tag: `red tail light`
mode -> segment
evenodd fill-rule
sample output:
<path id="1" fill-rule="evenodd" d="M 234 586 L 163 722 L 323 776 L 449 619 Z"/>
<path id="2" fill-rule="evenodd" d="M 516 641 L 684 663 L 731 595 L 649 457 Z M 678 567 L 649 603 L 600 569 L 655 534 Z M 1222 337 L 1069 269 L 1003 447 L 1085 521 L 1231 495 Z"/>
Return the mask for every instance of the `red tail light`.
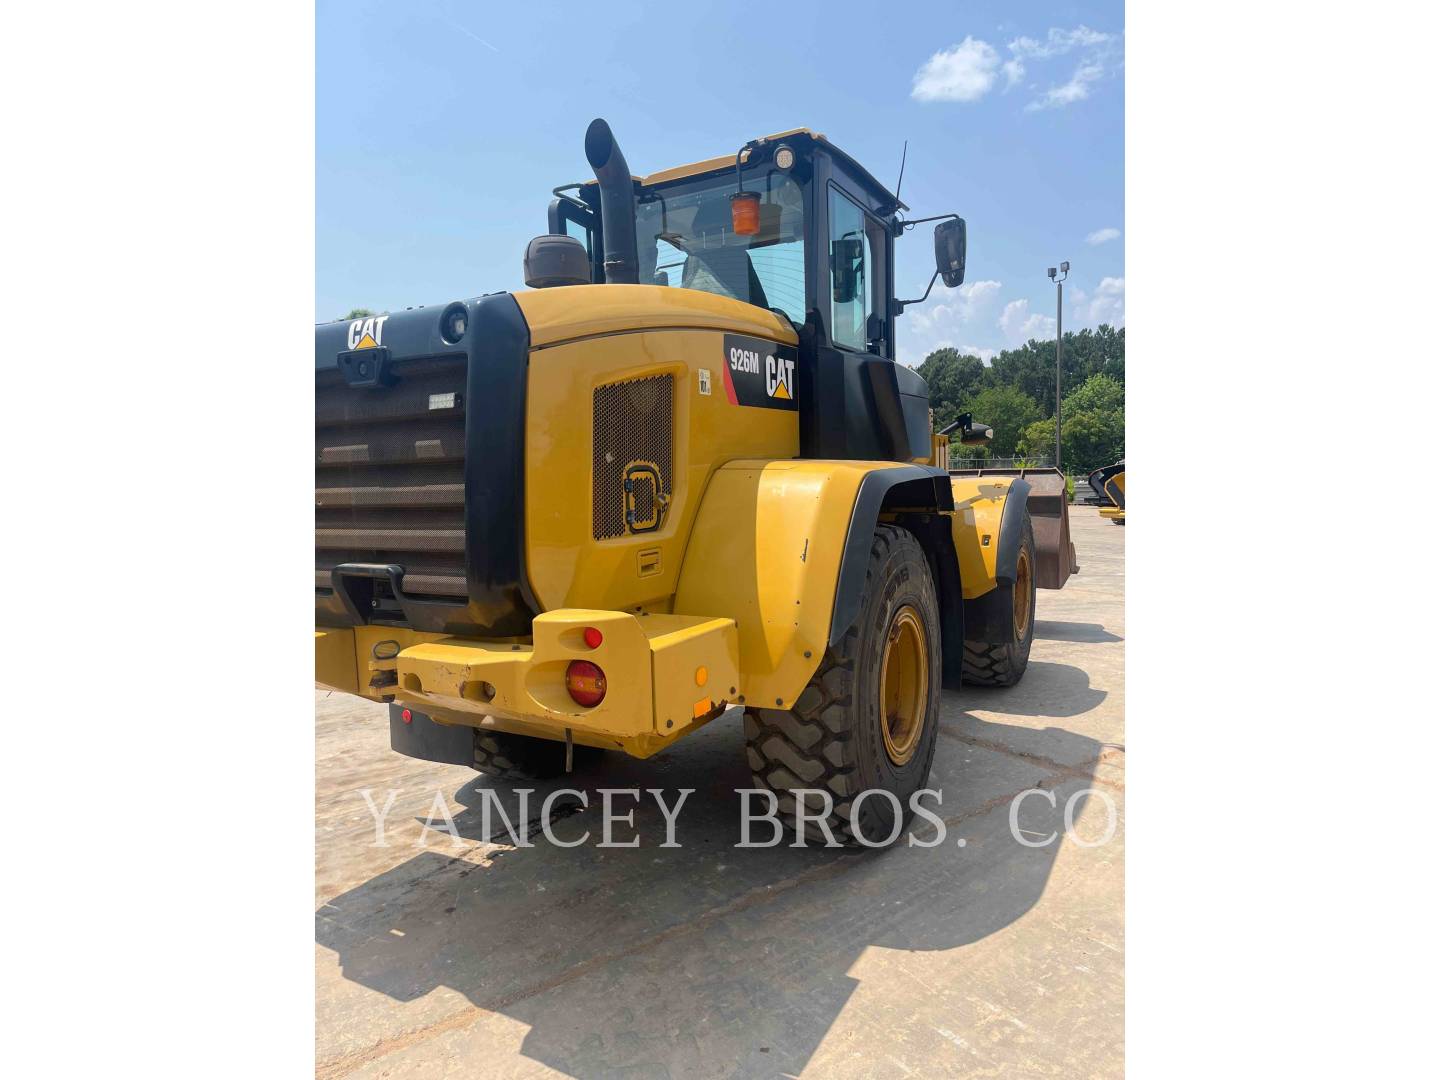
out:
<path id="1" fill-rule="evenodd" d="M 403 708 L 401 715 L 402 721 L 407 724 L 411 723 L 413 719 L 413 714 L 409 708 Z"/>
<path id="2" fill-rule="evenodd" d="M 565 679 L 567 691 L 575 702 L 584 707 L 595 707 L 603 701 L 607 690 L 605 673 L 596 665 L 586 660 L 574 660 L 568 665 Z"/>
<path id="3" fill-rule="evenodd" d="M 592 649 L 597 648 L 603 643 L 603 634 L 598 628 L 592 627 L 586 627 L 583 632 L 583 639 L 587 647 Z"/>

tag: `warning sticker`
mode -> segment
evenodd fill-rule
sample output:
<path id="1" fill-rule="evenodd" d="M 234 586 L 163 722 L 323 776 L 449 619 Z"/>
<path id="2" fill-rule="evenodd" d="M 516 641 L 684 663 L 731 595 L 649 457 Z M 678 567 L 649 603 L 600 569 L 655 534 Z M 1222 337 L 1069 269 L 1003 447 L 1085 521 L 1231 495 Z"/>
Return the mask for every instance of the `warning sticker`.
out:
<path id="1" fill-rule="evenodd" d="M 797 411 L 798 348 L 755 338 L 727 334 L 723 341 L 724 353 L 722 368 L 727 396 L 732 404 Z"/>

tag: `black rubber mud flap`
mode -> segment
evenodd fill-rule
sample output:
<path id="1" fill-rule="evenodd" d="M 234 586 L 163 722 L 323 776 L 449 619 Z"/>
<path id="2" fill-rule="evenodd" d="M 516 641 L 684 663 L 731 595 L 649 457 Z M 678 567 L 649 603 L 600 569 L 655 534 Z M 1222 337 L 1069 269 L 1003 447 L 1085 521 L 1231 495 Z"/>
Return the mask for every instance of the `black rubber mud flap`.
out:
<path id="1" fill-rule="evenodd" d="M 475 755 L 474 744 L 476 729 L 469 726 L 439 724 L 424 714 L 410 708 L 411 720 L 407 724 L 402 715 L 407 707 L 392 703 L 389 707 L 391 748 L 396 752 L 416 759 L 474 767 Z"/>

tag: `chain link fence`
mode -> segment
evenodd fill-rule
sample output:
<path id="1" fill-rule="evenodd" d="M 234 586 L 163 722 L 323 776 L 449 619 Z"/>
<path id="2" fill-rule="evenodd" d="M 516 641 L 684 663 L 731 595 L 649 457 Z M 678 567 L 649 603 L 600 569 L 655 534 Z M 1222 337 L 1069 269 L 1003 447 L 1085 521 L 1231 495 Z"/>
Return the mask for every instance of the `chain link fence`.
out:
<path id="1" fill-rule="evenodd" d="M 1050 468 L 1052 463 L 1052 455 L 1037 455 L 1026 457 L 1015 456 L 1011 457 L 996 456 L 982 457 L 967 457 L 956 454 L 952 448 L 949 458 L 949 466 L 951 470 L 1034 468 Z"/>

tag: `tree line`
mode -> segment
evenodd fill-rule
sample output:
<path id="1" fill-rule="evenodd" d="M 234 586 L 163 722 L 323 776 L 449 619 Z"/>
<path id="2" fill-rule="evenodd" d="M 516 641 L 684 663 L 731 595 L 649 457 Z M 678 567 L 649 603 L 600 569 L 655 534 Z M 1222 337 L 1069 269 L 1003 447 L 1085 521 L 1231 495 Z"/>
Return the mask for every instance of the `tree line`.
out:
<path id="1" fill-rule="evenodd" d="M 989 447 L 952 446 L 952 457 L 1018 456 L 1053 459 L 1055 438 L 1055 342 L 1031 340 L 1019 348 L 1002 351 L 987 365 L 979 358 L 949 347 L 933 350 L 916 370 L 927 381 L 937 431 L 963 412 L 994 430 Z M 1097 328 L 1064 333 L 1061 380 L 1061 446 L 1063 467 L 1070 474 L 1085 473 L 1124 458 L 1124 329 L 1103 324 Z"/>

